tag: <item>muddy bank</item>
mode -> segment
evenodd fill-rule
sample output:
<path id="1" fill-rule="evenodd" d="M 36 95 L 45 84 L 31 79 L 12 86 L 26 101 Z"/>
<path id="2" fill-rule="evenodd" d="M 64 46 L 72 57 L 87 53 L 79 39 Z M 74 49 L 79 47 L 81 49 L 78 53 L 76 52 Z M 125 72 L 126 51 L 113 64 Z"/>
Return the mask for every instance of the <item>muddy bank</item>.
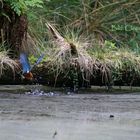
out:
<path id="1" fill-rule="evenodd" d="M 48 93 L 49 92 L 59 93 L 61 95 L 67 95 L 71 93 L 72 93 L 69 87 L 54 87 L 41 85 L 37 84 L 38 85 L 0 85 L 0 93 L 4 93 L 23 94 L 26 92 L 33 92 L 37 90 L 39 92 L 43 91 L 44 92 Z M 108 91 L 108 87 L 104 86 L 92 86 L 89 88 L 79 88 L 78 93 L 79 94 L 94 94 L 98 93 L 105 94 L 120 94 L 131 93 L 129 94 L 134 93 L 140 93 L 140 87 L 136 87 L 122 86 L 114 86 L 110 89 Z"/>
<path id="2" fill-rule="evenodd" d="M 49 86 L 54 87 L 69 87 L 73 88 L 74 86 L 78 87 L 82 88 L 80 87 L 88 88 L 92 86 L 109 86 L 107 87 L 116 86 L 140 86 L 140 78 L 138 75 L 134 74 L 130 71 L 127 71 L 121 72 L 121 77 L 119 78 L 116 77 L 116 79 L 107 79 L 110 81 L 106 81 L 103 76 L 101 71 L 94 71 L 96 72 L 88 76 L 88 79 L 84 78 L 86 77 L 86 75 L 79 71 L 81 70 L 76 71 L 72 69 L 65 69 L 65 71 L 61 72 L 57 72 L 57 70 L 47 63 L 43 63 L 35 67 L 32 71 L 32 72 L 34 76 L 34 80 L 32 81 L 22 79 L 21 72 L 11 73 L 11 71 L 7 70 L 5 70 L 3 74 L 0 78 L 0 84 L 14 84 L 12 85 L 19 84 L 40 84 Z"/>
<path id="3" fill-rule="evenodd" d="M 72 93 L 69 87 L 55 87 L 47 86 L 37 84 L 33 85 L 0 85 L 0 93 L 5 93 L 9 92 L 7 93 L 20 94 L 18 93 L 23 94 L 26 92 L 31 92 L 36 90 L 37 89 L 40 93 L 40 91 L 49 92 L 54 92 L 64 95 L 69 95 L 67 94 Z M 98 93 L 105 94 L 120 94 L 131 93 L 129 94 L 134 93 L 138 93 L 139 95 L 140 91 L 140 87 L 121 86 L 111 86 L 113 87 L 109 90 L 108 91 L 108 87 L 104 86 L 92 86 L 89 88 L 79 88 L 77 93 L 80 94 L 94 94 Z"/>

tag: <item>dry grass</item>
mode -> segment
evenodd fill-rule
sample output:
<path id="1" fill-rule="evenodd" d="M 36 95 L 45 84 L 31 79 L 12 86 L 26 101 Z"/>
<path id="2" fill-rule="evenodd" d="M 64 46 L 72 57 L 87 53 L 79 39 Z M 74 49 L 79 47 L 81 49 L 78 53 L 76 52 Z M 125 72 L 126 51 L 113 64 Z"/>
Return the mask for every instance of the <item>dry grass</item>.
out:
<path id="1" fill-rule="evenodd" d="M 81 72 L 84 80 L 89 80 L 91 75 L 93 74 L 93 70 L 97 67 L 95 63 L 95 65 L 93 65 L 93 61 L 94 61 L 88 53 L 87 50 L 90 44 L 89 44 L 87 40 L 81 37 L 77 37 L 73 36 L 73 32 L 69 32 L 70 33 L 72 34 L 70 35 L 66 34 L 65 37 L 62 37 L 58 31 L 50 24 L 47 24 L 47 26 L 50 32 L 52 33 L 54 41 L 53 44 L 54 50 L 49 56 L 51 61 L 54 68 L 53 68 L 56 72 L 56 77 L 62 72 L 66 74 L 71 70 L 69 69 L 77 69 L 77 71 Z M 68 33 L 68 32 L 67 30 L 66 33 Z"/>
<path id="2" fill-rule="evenodd" d="M 93 58 L 97 60 L 94 62 L 98 64 L 98 68 L 100 71 L 102 75 L 102 81 L 106 82 L 106 83 L 117 80 L 123 80 L 121 76 L 126 74 L 129 73 L 133 75 L 134 76 L 140 76 L 140 56 L 137 55 L 132 51 L 128 49 L 124 48 L 117 48 L 114 50 L 109 49 L 109 51 L 106 47 L 102 48 L 98 48 L 94 50 L 90 51 Z M 117 74 L 117 78 L 116 76 Z"/>
<path id="3" fill-rule="evenodd" d="M 9 69 L 12 70 L 13 74 L 14 76 L 15 74 L 15 72 L 18 67 L 18 65 L 15 61 L 10 58 L 9 57 L 7 53 L 9 52 L 6 51 L 0 51 L 0 76 L 2 76 L 3 75 L 5 70 Z"/>
<path id="4" fill-rule="evenodd" d="M 24 38 L 22 42 L 22 45 L 20 49 L 21 52 L 24 52 L 29 55 L 30 54 L 37 54 L 38 50 L 38 42 L 34 36 L 31 36 L 28 32 L 27 34 Z"/>
<path id="5" fill-rule="evenodd" d="M 82 74 L 82 76 L 83 80 L 88 81 L 89 81 L 92 76 L 97 76 L 97 72 L 101 73 L 102 78 L 102 82 L 107 83 L 108 83 L 114 80 L 113 78 L 116 73 L 121 75 L 125 70 L 126 74 L 128 72 L 133 71 L 135 75 L 140 75 L 140 57 L 130 50 L 126 48 L 118 48 L 110 43 L 105 43 L 103 48 L 99 47 L 97 47 L 97 45 L 89 43 L 88 39 L 85 39 L 85 37 L 81 36 L 70 31 L 66 31 L 66 33 L 63 38 L 58 31 L 51 25 L 51 30 L 49 29 L 53 36 L 52 49 L 53 50 L 49 55 L 49 61 L 51 61 L 52 68 L 51 70 L 56 73 L 56 81 L 58 76 L 62 73 L 64 73 L 67 77 L 67 73 L 72 69 L 70 68 L 77 69 L 77 72 Z"/>

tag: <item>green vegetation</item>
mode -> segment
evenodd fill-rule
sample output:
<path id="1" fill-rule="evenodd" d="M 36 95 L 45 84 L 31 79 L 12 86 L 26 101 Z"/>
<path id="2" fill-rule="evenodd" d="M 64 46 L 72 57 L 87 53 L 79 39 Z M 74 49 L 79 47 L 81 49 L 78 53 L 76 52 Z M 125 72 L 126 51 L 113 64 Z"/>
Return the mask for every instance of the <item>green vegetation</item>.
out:
<path id="1" fill-rule="evenodd" d="M 43 69 L 44 73 L 47 73 L 47 76 L 41 76 L 47 78 L 48 75 L 53 75 L 52 80 L 54 80 L 54 86 L 61 76 L 64 81 L 66 77 L 74 82 L 77 81 L 85 81 L 92 84 L 99 84 L 99 82 L 106 85 L 113 85 L 117 84 L 128 85 L 138 85 L 135 81 L 139 80 L 140 72 L 140 0 L 120 0 L 122 1 L 114 0 L 66 0 L 24 0 L 26 1 L 7 0 L 3 1 L 9 4 L 14 11 L 19 17 L 26 13 L 29 22 L 28 27 L 27 39 L 21 47 L 23 49 L 30 55 L 30 60 L 32 64 L 35 62 L 37 57 L 42 53 L 46 54 L 41 64 L 37 66 L 35 73 L 39 76 L 41 70 Z"/>
<path id="2" fill-rule="evenodd" d="M 3 2 L 7 3 L 11 8 L 12 9 L 13 9 L 19 17 L 21 14 L 25 14 L 30 6 L 30 8 L 33 7 L 41 7 L 42 8 L 43 1 L 41 0 L 23 0 L 25 1 L 21 0 L 2 0 L 1 2 L 3 5 Z"/>
<path id="3" fill-rule="evenodd" d="M 135 42 L 132 39 L 136 41 L 140 41 L 139 34 L 140 29 L 139 26 L 140 22 L 139 21 L 140 16 L 140 12 L 139 8 L 140 4 L 139 0 L 120 0 L 122 1 L 114 0 L 106 0 L 108 1 L 102 0 L 73 0 L 69 1 L 61 0 L 52 0 L 48 2 L 44 2 L 44 8 L 39 10 L 33 9 L 33 10 L 30 14 L 30 23 L 32 26 L 36 31 L 36 35 L 37 35 L 41 34 L 43 38 L 44 36 L 42 35 L 46 34 L 45 23 L 46 21 L 50 21 L 55 24 L 60 31 L 61 32 L 68 28 L 70 29 L 72 28 L 76 30 L 79 30 L 80 33 L 86 36 L 86 38 L 89 37 L 93 40 L 94 39 L 99 42 L 103 43 L 105 39 L 106 40 L 110 40 L 118 45 L 129 46 L 129 40 L 131 39 L 131 42 Z M 37 22 L 33 22 L 37 20 L 39 21 Z"/>

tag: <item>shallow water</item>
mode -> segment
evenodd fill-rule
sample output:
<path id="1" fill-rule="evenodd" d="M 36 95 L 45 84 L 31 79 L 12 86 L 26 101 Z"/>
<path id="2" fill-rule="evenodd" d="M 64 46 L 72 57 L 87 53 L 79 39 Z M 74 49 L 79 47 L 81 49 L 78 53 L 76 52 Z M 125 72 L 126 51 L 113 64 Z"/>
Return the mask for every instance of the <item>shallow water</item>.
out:
<path id="1" fill-rule="evenodd" d="M 0 93 L 0 140 L 54 140 L 52 139 L 59 140 L 133 140 L 140 140 L 140 93 L 134 94 L 103 94 L 72 94 L 66 95 L 56 92 L 48 93 L 43 92 L 40 95 L 40 91 L 33 94 L 30 92 L 23 94 Z"/>

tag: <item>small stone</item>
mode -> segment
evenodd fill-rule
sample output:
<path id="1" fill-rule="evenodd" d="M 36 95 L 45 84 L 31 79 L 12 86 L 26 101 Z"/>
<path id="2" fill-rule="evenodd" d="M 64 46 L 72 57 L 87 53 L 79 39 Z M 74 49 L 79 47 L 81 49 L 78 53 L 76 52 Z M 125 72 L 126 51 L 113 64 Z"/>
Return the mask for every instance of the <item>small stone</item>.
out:
<path id="1" fill-rule="evenodd" d="M 57 134 L 57 131 L 55 131 L 53 135 L 53 137 L 54 139 Z"/>
<path id="2" fill-rule="evenodd" d="M 108 117 L 113 118 L 114 118 L 114 115 L 111 115 Z"/>

